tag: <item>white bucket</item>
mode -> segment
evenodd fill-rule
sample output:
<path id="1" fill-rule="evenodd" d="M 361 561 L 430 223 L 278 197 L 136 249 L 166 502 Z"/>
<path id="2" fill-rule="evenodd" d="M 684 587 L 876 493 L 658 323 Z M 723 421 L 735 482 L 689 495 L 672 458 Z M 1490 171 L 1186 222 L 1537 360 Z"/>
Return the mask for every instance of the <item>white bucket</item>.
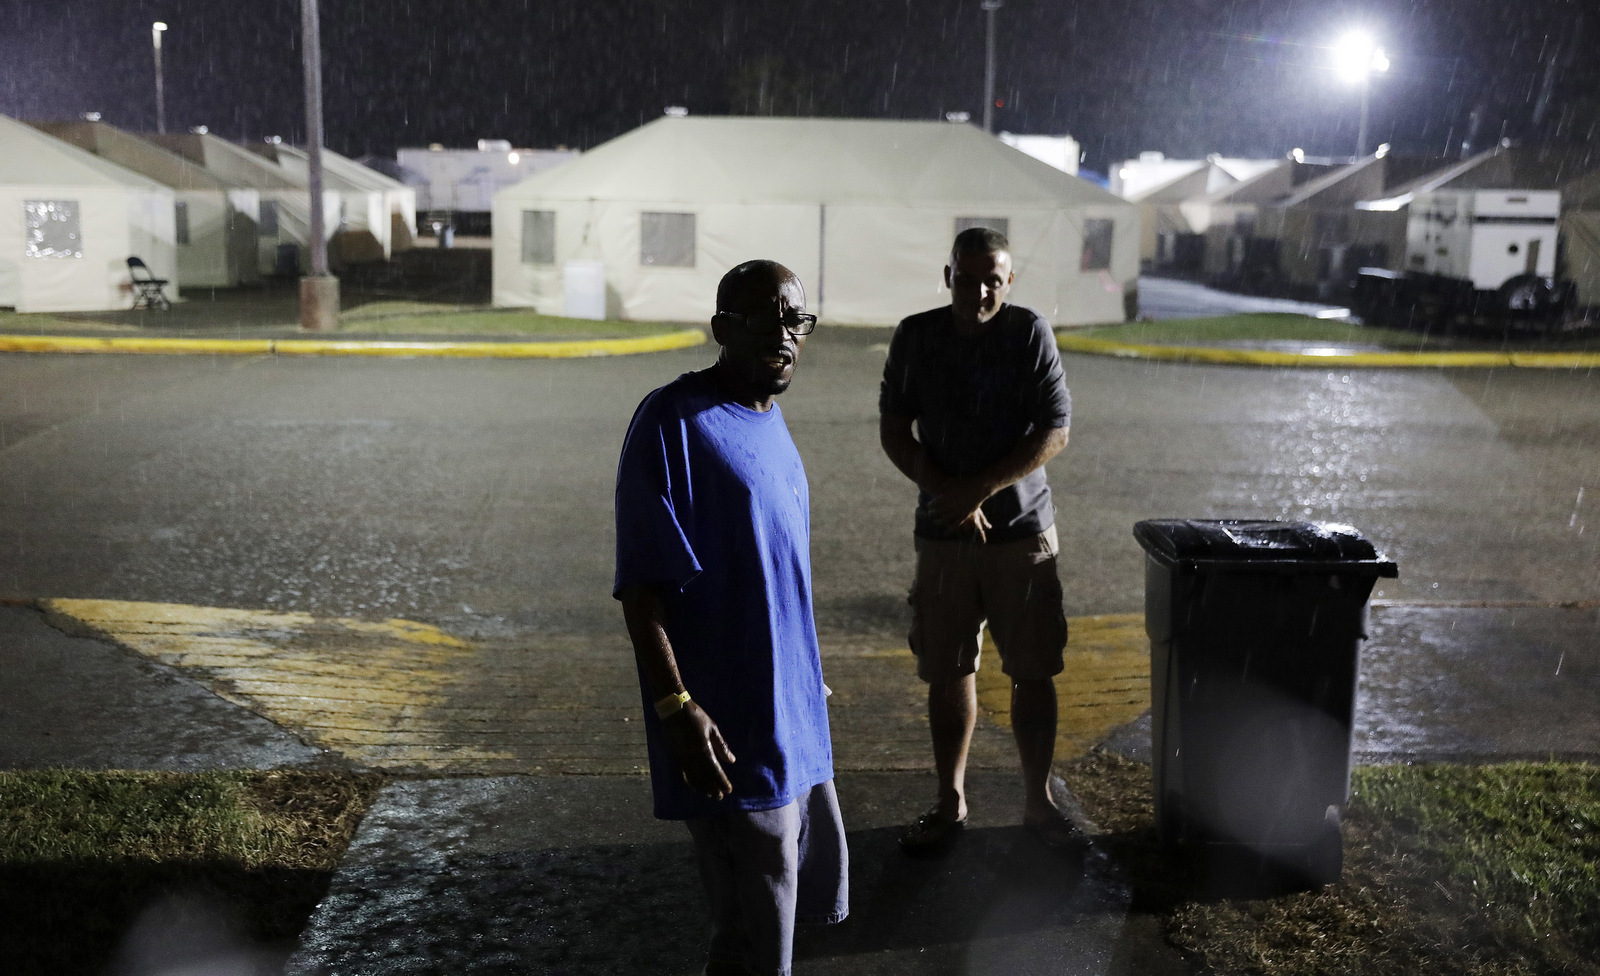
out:
<path id="1" fill-rule="evenodd" d="M 603 320 L 606 316 L 606 284 L 604 264 L 600 261 L 570 260 L 563 265 L 564 316 L 572 318 Z"/>

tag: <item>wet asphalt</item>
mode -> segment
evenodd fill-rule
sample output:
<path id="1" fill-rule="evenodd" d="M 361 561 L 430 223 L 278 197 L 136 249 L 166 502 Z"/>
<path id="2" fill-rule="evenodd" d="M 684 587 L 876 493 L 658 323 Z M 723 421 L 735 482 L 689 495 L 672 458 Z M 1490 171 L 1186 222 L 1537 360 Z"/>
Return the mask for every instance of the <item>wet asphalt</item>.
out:
<path id="1" fill-rule="evenodd" d="M 466 636 L 563 635 L 580 655 L 586 639 L 615 643 L 621 625 L 610 597 L 610 485 L 626 419 L 644 392 L 710 360 L 706 349 L 620 359 L 517 363 L 137 357 L 0 356 L 0 598 L 92 597 L 424 619 Z M 1353 523 L 1402 567 L 1399 581 L 1381 581 L 1364 662 L 1355 750 L 1362 761 L 1597 755 L 1600 737 L 1590 704 L 1600 690 L 1600 538 L 1589 532 L 1600 474 L 1600 378 L 1588 372 L 1301 370 L 1202 367 L 1067 356 L 1076 409 L 1071 446 L 1052 467 L 1069 613 L 1132 612 L 1142 607 L 1142 557 L 1129 532 L 1137 519 L 1175 516 L 1331 519 Z M 293 965 L 296 972 L 460 971 L 693 972 L 700 914 L 684 838 L 648 818 L 645 781 L 630 776 L 396 782 L 367 821 Z M 1011 776 L 985 772 L 974 786 L 991 818 L 961 859 L 939 867 L 905 863 L 891 845 L 891 828 L 922 808 L 932 784 L 926 773 L 856 774 L 840 779 L 857 867 L 857 920 L 835 936 L 804 944 L 799 972 L 1182 972 L 1146 919 L 1128 915 L 1114 864 L 1042 871 L 1009 831 L 1016 796 Z M 187 768 L 328 761 L 280 728 L 221 701 L 180 675 L 97 641 L 55 633 L 27 606 L 0 606 L 0 650 L 9 677 L 0 696 L 0 767 L 59 765 Z M 875 406 L 884 330 L 823 331 L 811 342 L 783 408 L 812 480 L 817 615 L 826 639 L 896 645 L 903 637 L 912 491 L 876 450 Z M 1118 748 L 1139 754 L 1138 728 L 1123 731 Z"/>
<path id="2" fill-rule="evenodd" d="M 0 769 L 80 768 L 190 771 L 220 768 L 271 768 L 319 764 L 327 757 L 280 726 L 225 701 L 185 675 L 102 641 L 67 635 L 46 622 L 43 613 L 29 607 L 0 605 L 0 673 L 6 675 L 0 697 Z"/>
<path id="3" fill-rule="evenodd" d="M 1223 292 L 1186 280 L 1145 275 L 1139 278 L 1139 312 L 1141 317 L 1157 321 L 1239 314 L 1276 313 L 1298 314 L 1319 317 L 1340 317 L 1350 314 L 1343 306 Z"/>
<path id="4" fill-rule="evenodd" d="M 469 631 L 616 632 L 619 616 L 609 595 L 615 457 L 633 407 L 648 390 L 710 360 L 705 348 L 644 356 L 547 362 L 312 360 L 231 357 L 7 356 L 0 363 L 0 597 L 88 596 L 362 615 L 406 615 Z M 1380 600 L 1577 602 L 1600 594 L 1600 535 L 1588 532 L 1600 479 L 1600 378 L 1581 370 L 1277 370 L 1065 357 L 1075 408 L 1071 445 L 1052 466 L 1069 614 L 1138 611 L 1142 600 L 1141 553 L 1129 534 L 1135 520 L 1168 516 L 1302 518 L 1351 522 L 1401 565 L 1401 579 L 1381 585 Z M 876 447 L 876 391 L 886 331 L 828 330 L 809 343 L 793 389 L 780 400 L 812 480 L 817 615 L 822 631 L 899 636 L 905 623 L 904 590 L 910 574 L 912 490 Z"/>

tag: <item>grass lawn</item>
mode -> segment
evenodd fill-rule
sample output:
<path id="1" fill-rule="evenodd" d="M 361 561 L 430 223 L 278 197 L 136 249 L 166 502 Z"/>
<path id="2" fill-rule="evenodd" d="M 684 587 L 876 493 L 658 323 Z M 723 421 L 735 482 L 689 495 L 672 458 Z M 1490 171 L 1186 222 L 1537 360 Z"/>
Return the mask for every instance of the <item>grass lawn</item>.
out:
<path id="1" fill-rule="evenodd" d="M 0 772 L 0 961 L 0 970 L 17 974 L 102 973 L 125 932 L 146 909 L 176 896 L 208 906 L 231 920 L 238 938 L 253 944 L 292 944 L 322 895 L 357 824 L 381 785 L 381 777 L 340 772 L 239 771 L 190 773 L 51 771 Z"/>
<path id="2" fill-rule="evenodd" d="M 406 302 L 384 302 L 356 307 L 341 314 L 340 331 L 349 333 L 443 337 L 487 336 L 498 337 L 524 337 L 542 340 L 638 337 L 678 331 L 695 326 L 679 323 L 600 321 L 541 315 L 530 310 L 503 310 L 459 309 Z"/>
<path id="3" fill-rule="evenodd" d="M 1110 832 L 1108 845 L 1133 875 L 1136 906 L 1162 917 L 1168 936 L 1203 973 L 1273 976 L 1428 974 L 1600 974 L 1600 767 L 1587 764 L 1527 763 L 1481 766 L 1385 766 L 1354 769 L 1352 801 L 1344 817 L 1345 867 L 1341 883 L 1316 891 L 1263 900 L 1206 899 L 1195 876 L 1161 858 L 1156 851 L 1149 766 L 1095 753 L 1062 771 L 1091 816 Z"/>
<path id="4" fill-rule="evenodd" d="M 1107 325 L 1067 331 L 1067 335 L 1139 344 L 1263 343 L 1292 341 L 1357 346 L 1377 346 L 1389 350 L 1428 351 L 1505 348 L 1507 343 L 1484 336 L 1463 336 L 1434 334 L 1366 326 L 1288 313 L 1260 313 Z M 1600 340 L 1590 333 L 1547 337 L 1520 336 L 1513 342 L 1517 349 L 1600 349 Z"/>

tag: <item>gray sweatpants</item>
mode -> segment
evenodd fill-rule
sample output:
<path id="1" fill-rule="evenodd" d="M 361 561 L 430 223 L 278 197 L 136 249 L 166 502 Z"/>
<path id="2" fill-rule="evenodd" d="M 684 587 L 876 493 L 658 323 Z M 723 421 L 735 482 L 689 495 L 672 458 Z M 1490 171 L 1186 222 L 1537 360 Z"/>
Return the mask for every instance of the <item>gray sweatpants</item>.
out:
<path id="1" fill-rule="evenodd" d="M 848 913 L 848 856 L 842 820 L 834 785 L 830 779 L 783 808 L 760 811 L 740 811 L 685 821 L 695 844 L 699 867 L 713 915 L 709 959 L 738 962 L 761 976 L 790 976 L 795 924 L 831 924 L 843 920 Z"/>

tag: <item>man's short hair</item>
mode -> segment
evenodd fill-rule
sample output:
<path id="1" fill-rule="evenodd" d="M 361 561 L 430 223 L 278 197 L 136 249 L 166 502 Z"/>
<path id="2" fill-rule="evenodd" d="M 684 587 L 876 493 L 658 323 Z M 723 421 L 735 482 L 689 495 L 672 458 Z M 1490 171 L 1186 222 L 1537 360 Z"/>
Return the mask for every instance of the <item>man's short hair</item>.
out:
<path id="1" fill-rule="evenodd" d="M 1005 235 L 995 229 L 980 226 L 967 228 L 956 235 L 951 250 L 951 256 L 956 256 L 972 254 L 991 254 L 1010 251 L 1009 241 Z"/>

